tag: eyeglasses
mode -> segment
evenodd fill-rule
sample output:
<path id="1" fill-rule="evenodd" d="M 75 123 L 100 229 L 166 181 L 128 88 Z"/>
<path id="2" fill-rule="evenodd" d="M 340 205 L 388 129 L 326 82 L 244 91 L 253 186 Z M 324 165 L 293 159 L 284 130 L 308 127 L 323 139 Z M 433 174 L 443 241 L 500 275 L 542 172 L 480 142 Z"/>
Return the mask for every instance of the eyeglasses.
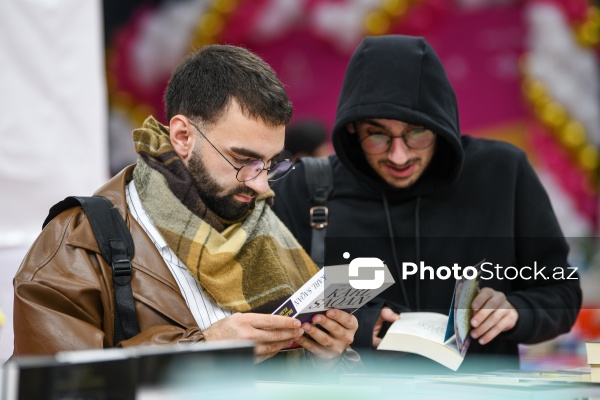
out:
<path id="1" fill-rule="evenodd" d="M 265 167 L 265 162 L 259 159 L 249 161 L 240 167 L 237 167 L 228 160 L 217 148 L 202 132 L 195 124 L 190 121 L 190 124 L 195 127 L 198 131 L 217 152 L 237 171 L 236 178 L 239 182 L 246 182 L 258 177 L 263 170 L 267 172 L 267 179 L 270 181 L 276 181 L 286 176 L 289 172 L 295 168 L 292 161 L 287 158 L 276 163 L 270 167 Z"/>
<path id="2" fill-rule="evenodd" d="M 418 150 L 422 150 L 430 147 L 433 143 L 436 135 L 431 131 L 423 127 L 415 127 L 417 128 L 412 128 L 398 136 L 387 135 L 382 133 L 370 134 L 361 140 L 360 143 L 362 148 L 366 153 L 376 155 L 388 152 L 391 147 L 392 139 L 397 138 L 401 138 L 409 149 Z"/>

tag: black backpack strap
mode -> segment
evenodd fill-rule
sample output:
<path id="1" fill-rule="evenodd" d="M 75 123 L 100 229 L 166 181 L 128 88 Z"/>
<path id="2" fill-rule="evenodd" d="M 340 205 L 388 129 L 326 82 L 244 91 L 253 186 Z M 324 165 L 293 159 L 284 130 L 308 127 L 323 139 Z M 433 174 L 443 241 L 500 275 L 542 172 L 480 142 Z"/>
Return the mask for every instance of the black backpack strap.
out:
<path id="1" fill-rule="evenodd" d="M 70 196 L 52 206 L 49 211 L 49 213 L 42 225 L 42 229 L 53 219 L 58 215 L 64 211 L 73 207 L 80 206 L 80 202 L 78 201 L 76 197 Z"/>
<path id="2" fill-rule="evenodd" d="M 83 197 L 71 196 L 53 206 L 43 225 L 45 227 L 48 222 L 62 211 L 80 204 L 85 212 L 95 236 L 103 258 L 112 267 L 113 275 L 115 302 L 115 308 L 114 313 L 115 317 L 114 338 L 113 342 L 115 346 L 122 341 L 137 335 L 140 331 L 134 304 L 131 286 L 132 267 L 131 263 L 134 253 L 134 243 L 127 225 L 119 212 L 107 198 L 101 196 Z"/>
<path id="3" fill-rule="evenodd" d="M 328 209 L 326 203 L 333 188 L 333 175 L 331 166 L 328 157 L 321 157 L 317 158 L 309 157 L 305 157 L 300 159 L 304 166 L 305 170 L 305 177 L 307 184 L 312 205 L 309 211 L 310 215 L 310 225 L 312 229 L 311 246 L 311 257 L 316 264 L 320 267 L 324 266 L 325 243 L 325 239 L 328 222 Z"/>

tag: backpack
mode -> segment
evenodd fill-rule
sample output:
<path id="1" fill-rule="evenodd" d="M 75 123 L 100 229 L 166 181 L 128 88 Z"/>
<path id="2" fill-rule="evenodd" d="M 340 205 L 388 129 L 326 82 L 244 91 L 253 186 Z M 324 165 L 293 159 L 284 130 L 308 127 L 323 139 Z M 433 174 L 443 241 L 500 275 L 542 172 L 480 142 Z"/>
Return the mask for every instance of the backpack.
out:
<path id="1" fill-rule="evenodd" d="M 42 227 L 43 228 L 57 215 L 70 208 L 81 205 L 90 223 L 103 258 L 112 267 L 114 292 L 115 309 L 114 336 L 113 344 L 115 347 L 122 341 L 130 338 L 138 334 L 140 330 L 134 304 L 131 286 L 132 267 L 131 263 L 134 253 L 134 243 L 127 225 L 119 212 L 109 200 L 101 196 L 82 197 L 76 196 L 70 196 L 51 207 Z"/>
<path id="2" fill-rule="evenodd" d="M 309 211 L 310 225 L 312 229 L 311 242 L 311 250 L 310 255 L 313 260 L 321 269 L 324 265 L 325 243 L 326 232 L 328 224 L 328 209 L 326 203 L 333 189 L 333 175 L 331 165 L 328 157 L 304 157 L 299 159 L 303 163 L 305 170 L 305 178 L 308 188 L 310 199 L 312 206 Z"/>

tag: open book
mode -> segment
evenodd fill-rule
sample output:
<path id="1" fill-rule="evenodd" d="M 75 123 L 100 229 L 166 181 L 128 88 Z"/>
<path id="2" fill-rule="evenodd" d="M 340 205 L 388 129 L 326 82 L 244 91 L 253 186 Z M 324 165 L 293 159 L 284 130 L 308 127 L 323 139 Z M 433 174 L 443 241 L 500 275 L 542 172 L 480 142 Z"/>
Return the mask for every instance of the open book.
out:
<path id="1" fill-rule="evenodd" d="M 394 280 L 387 266 L 380 260 L 375 258 L 377 265 L 376 278 L 380 277 L 379 281 L 357 281 L 363 284 L 355 283 L 349 275 L 351 263 L 332 266 L 325 266 L 274 311 L 273 314 L 294 317 L 303 322 L 312 322 L 312 317 L 317 314 L 324 314 L 328 308 L 335 308 L 351 313 L 363 306 L 394 283 Z M 295 344 L 290 348 L 298 348 L 299 346 Z M 373 285 L 365 284 L 364 282 L 373 283 Z M 367 286 L 373 286 L 380 285 L 372 288 Z"/>
<path id="2" fill-rule="evenodd" d="M 460 367 L 468 349 L 471 338 L 469 333 L 471 329 L 470 320 L 472 316 L 471 304 L 478 292 L 479 278 L 479 272 L 474 279 L 460 279 L 456 281 L 454 292 L 448 316 L 439 313 L 429 312 L 410 312 L 402 313 L 400 319 L 392 324 L 379 345 L 377 350 L 390 350 L 415 353 L 433 360 L 455 371 Z M 476 267 L 479 271 L 480 262 Z"/>

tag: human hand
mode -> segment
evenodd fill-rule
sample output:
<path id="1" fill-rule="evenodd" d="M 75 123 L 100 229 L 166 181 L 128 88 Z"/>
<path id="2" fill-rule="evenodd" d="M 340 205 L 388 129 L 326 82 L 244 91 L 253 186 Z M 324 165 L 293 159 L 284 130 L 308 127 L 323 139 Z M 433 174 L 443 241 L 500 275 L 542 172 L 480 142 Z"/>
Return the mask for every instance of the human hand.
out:
<path id="1" fill-rule="evenodd" d="M 358 328 L 358 322 L 355 316 L 344 311 L 336 309 L 329 309 L 323 314 L 317 314 L 312 318 L 313 323 L 321 325 L 326 331 L 320 329 L 314 325 L 307 322 L 302 324 L 302 328 L 310 337 L 303 336 L 295 340 L 296 343 L 323 360 L 329 361 L 337 359 L 348 346 L 353 342 L 355 333 Z"/>
<path id="2" fill-rule="evenodd" d="M 480 344 L 487 344 L 502 332 L 507 331 L 514 327 L 518 320 L 519 316 L 518 312 L 506 298 L 505 294 L 494 290 L 490 288 L 482 288 L 473 301 L 471 307 L 474 314 L 470 321 L 474 329 L 470 333 L 472 338 L 478 339 Z"/>
<path id="3" fill-rule="evenodd" d="M 388 322 L 392 323 L 399 319 L 400 319 L 400 315 L 391 310 L 389 307 L 383 307 L 377 320 L 374 326 L 373 333 L 373 347 L 377 348 L 383 338 L 379 338 L 379 334 L 383 326 L 384 322 Z"/>
<path id="4" fill-rule="evenodd" d="M 301 328 L 301 322 L 293 318 L 275 315 L 250 313 L 236 313 L 219 321 L 212 325 L 203 332 L 206 341 L 221 340 L 253 340 L 255 343 L 255 361 L 260 362 L 273 356 L 279 352 L 282 348 L 289 347 L 296 340 L 302 336 L 304 332 Z"/>

